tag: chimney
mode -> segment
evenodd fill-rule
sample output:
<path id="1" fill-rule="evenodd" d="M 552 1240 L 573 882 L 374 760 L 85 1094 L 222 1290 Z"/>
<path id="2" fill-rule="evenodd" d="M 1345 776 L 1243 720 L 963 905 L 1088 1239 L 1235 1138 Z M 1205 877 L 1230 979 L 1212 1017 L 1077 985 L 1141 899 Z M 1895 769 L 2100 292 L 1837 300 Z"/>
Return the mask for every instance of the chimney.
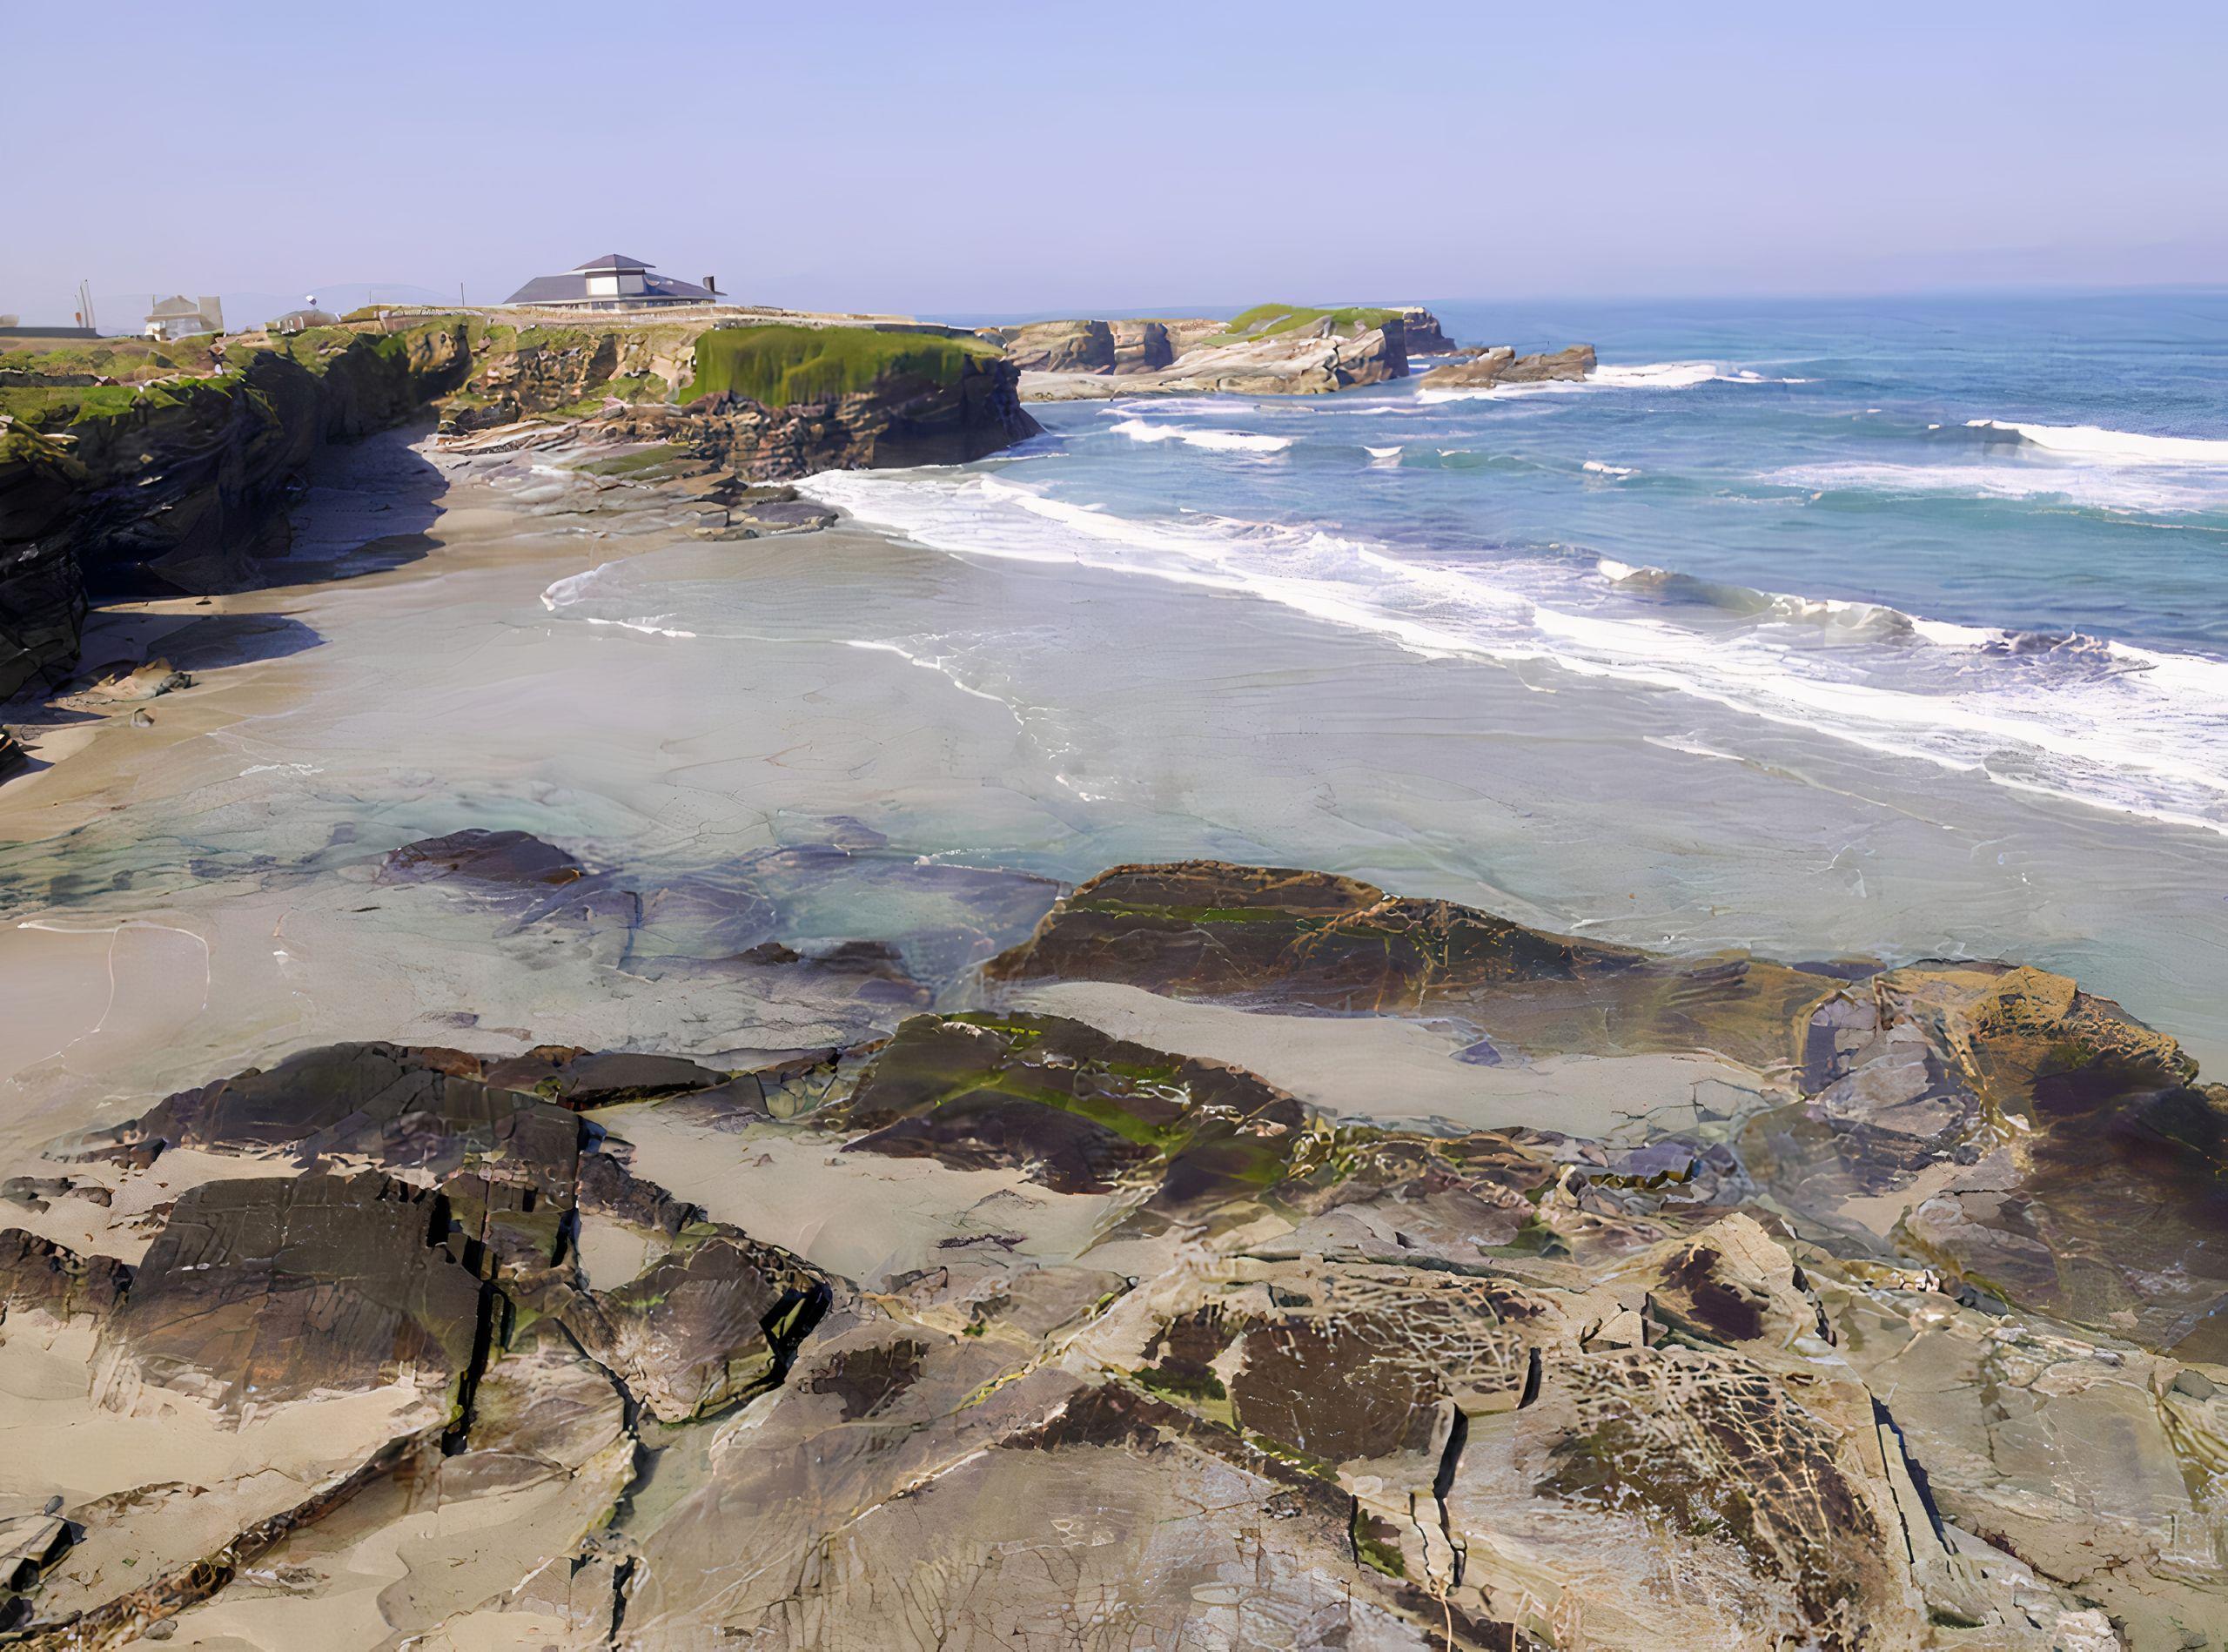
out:
<path id="1" fill-rule="evenodd" d="M 708 292 L 716 295 L 718 292 L 715 278 L 708 274 L 704 279 L 702 284 Z"/>

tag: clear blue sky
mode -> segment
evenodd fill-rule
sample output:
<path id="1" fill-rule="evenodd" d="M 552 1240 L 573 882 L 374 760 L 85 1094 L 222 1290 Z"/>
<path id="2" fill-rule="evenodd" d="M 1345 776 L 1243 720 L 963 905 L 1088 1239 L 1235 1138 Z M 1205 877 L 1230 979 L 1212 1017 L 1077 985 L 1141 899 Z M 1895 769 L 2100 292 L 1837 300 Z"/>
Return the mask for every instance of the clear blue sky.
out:
<path id="1" fill-rule="evenodd" d="M 100 293 L 295 293 L 379 281 L 498 300 L 527 277 L 614 249 L 764 302 L 929 312 L 1049 312 L 1308 299 L 1839 292 L 1955 286 L 2228 282 L 2228 6 L 2210 3 L 1981 5 L 1275 3 L 697 3 L 695 0 L 157 4 L 0 0 L 0 78 L 17 145 L 0 210 L 0 310 L 56 320 L 81 275 Z"/>

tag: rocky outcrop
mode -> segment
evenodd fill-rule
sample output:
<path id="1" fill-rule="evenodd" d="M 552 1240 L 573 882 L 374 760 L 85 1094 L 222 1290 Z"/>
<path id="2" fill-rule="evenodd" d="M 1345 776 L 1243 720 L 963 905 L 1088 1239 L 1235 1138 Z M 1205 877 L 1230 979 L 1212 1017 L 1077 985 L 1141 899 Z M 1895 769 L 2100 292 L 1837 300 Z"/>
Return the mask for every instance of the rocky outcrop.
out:
<path id="1" fill-rule="evenodd" d="M 1157 387 L 1180 393 L 1215 392 L 1244 394 L 1319 393 L 1388 382 L 1408 375 L 1404 322 L 1394 317 L 1378 326 L 1344 334 L 1328 319 L 1284 333 L 1201 346 L 1180 358 L 1161 375 Z"/>
<path id="2" fill-rule="evenodd" d="M 21 429 L 0 428 L 0 700 L 27 686 L 52 687 L 63 680 L 76 657 L 77 637 L 89 606 L 83 575 L 74 548 L 77 537 L 71 513 L 87 478 L 63 447 Z"/>
<path id="3" fill-rule="evenodd" d="M 1006 346 L 1009 359 L 1023 373 L 1023 393 L 1029 400 L 1070 400 L 1142 393 L 1278 394 L 1321 393 L 1406 377 L 1410 353 L 1452 350 L 1436 318 L 1424 308 L 1323 311 L 1265 305 L 1231 321 L 1205 319 L 1053 322 L 984 330 Z"/>
<path id="4" fill-rule="evenodd" d="M 1156 319 L 1091 319 L 1040 322 L 982 329 L 982 336 L 1000 344 L 1011 365 L 1023 373 L 1135 374 L 1158 372 L 1171 365 L 1178 351 L 1171 340 L 1171 326 L 1184 326 Z M 1209 331 L 1220 324 L 1201 323 Z"/>
<path id="5" fill-rule="evenodd" d="M 1315 872 L 1193 862 L 1112 868 L 1079 887 L 1044 920 L 1030 940 L 984 966 L 989 979 L 1017 984 L 1041 978 L 1111 980 L 1161 993 L 1342 1011 L 1417 1009 L 1482 984 L 1567 981 L 1633 970 L 1645 961 L 1639 952 L 1550 936 L 1451 903 L 1399 898 L 1358 880 Z"/>
<path id="6" fill-rule="evenodd" d="M 1453 354 L 1458 347 L 1445 333 L 1439 319 L 1429 310 L 1419 306 L 1413 306 L 1402 311 L 1402 320 L 1409 357 Z"/>
<path id="7" fill-rule="evenodd" d="M 1172 364 L 1176 353 L 1169 325 L 1158 320 L 1117 320 L 1111 323 L 1114 345 L 1113 372 L 1118 374 L 1133 374 L 1161 371 Z"/>
<path id="8" fill-rule="evenodd" d="M 104 1387 L 121 1408 L 148 1386 L 192 1393 L 235 1415 L 257 1406 L 406 1382 L 460 1406 L 473 1373 L 482 1311 L 480 1284 L 428 1239 L 446 1216 L 435 1196 L 372 1172 L 352 1178 L 322 1174 L 208 1183 L 183 1194 L 104 1333 Z"/>
<path id="9" fill-rule="evenodd" d="M 1030 372 L 1090 373 L 1115 371 L 1117 364 L 1117 345 L 1113 328 L 1104 319 L 1044 322 L 984 330 L 984 336 L 1001 343 L 1009 359 L 1017 370 Z"/>
<path id="10" fill-rule="evenodd" d="M 389 853 L 377 875 L 381 883 L 423 883 L 451 878 L 507 885 L 555 887 L 575 882 L 585 875 L 585 869 L 570 853 L 520 831 L 470 829 L 407 843 Z"/>
<path id="11" fill-rule="evenodd" d="M 600 412 L 607 402 L 665 401 L 690 378 L 698 326 L 668 325 L 517 328 L 499 325 L 482 328 L 475 340 L 472 370 L 460 387 L 441 400 L 441 430 L 447 433 L 467 433 L 567 411 L 577 413 Z"/>
<path id="12" fill-rule="evenodd" d="M 117 1645 L 222 1595 L 250 1613 L 346 1591 L 370 1642 L 441 1633 L 539 1645 L 1068 1645 L 1078 1602 L 1119 1602 L 1121 1642 L 1467 1649 L 1810 1647 L 1823 1652 L 2174 1652 L 2217 1641 L 2228 1367 L 2219 1363 L 2224 1098 L 2171 1040 L 2058 975 L 1973 962 L 1808 969 L 1610 947 L 1330 874 L 1195 861 L 1118 868 L 1079 887 L 986 971 L 987 994 L 1030 1005 L 911 1015 L 889 1035 L 741 1072 L 678 1056 L 544 1044 L 502 1054 L 376 1042 L 315 1049 L 172 1096 L 125 1126 L 77 1140 L 70 1169 L 10 1183 L 23 1218 L 158 1229 L 138 1268 L 23 1231 L 0 1234 L 0 1340 L 6 1342 L 27 1496 L 0 1529 L 0 1628 L 45 1646 Z M 1312 1105 L 1246 1068 L 1042 1007 L 1047 1000 L 1213 1044 L 1232 1030 L 1386 1052 L 1472 1021 L 1540 1058 L 1482 1101 L 1600 1091 L 1616 1135 L 1425 1117 L 1403 1059 L 1353 1063 L 1339 1106 Z M 508 903 L 605 898 L 615 886 L 534 838 L 453 836 L 418 844 L 385 898 Z M 50 1431 L 154 1421 L 204 1428 L 191 1486 L 84 1451 L 57 1473 Z M 1681 1103 L 1651 1103 L 1642 1062 L 1583 1059 L 1635 1049 L 1746 1052 Z M 889 949 L 851 943 L 822 960 L 889 970 Z M 71 1397 L 90 1342 L 108 1411 Z M 765 943 L 749 967 L 791 968 L 798 954 Z M 326 1446 L 310 1467 L 278 1459 L 305 1437 Z"/>
<path id="13" fill-rule="evenodd" d="M 1438 389 L 1485 387 L 1499 385 L 1555 381 L 1582 381 L 1596 366 L 1595 351 L 1590 345 L 1576 345 L 1555 353 L 1519 356 L 1511 346 L 1495 346 L 1466 359 L 1438 367 L 1424 374 L 1419 382 L 1423 387 Z"/>
<path id="14" fill-rule="evenodd" d="M 299 353 L 255 349 L 217 377 L 98 392 L 69 423 L 34 426 L 23 418 L 0 431 L 0 696 L 60 682 L 72 662 L 89 595 L 169 594 L 230 589 L 252 579 L 257 559 L 285 550 L 289 487 L 319 446 L 359 437 L 410 419 L 464 378 L 471 344 L 461 319 L 393 335 L 351 334 L 345 342 L 301 343 Z"/>
<path id="15" fill-rule="evenodd" d="M 668 443 L 686 448 L 743 477 L 786 480 L 829 469 L 962 463 L 987 455 L 1042 432 L 1020 402 L 1017 373 L 1010 362 L 994 358 L 969 360 L 953 385 L 897 376 L 864 391 L 776 407 L 728 393 L 681 407 L 640 405 L 613 413 L 599 425 L 601 433 L 618 440 Z"/>
<path id="16" fill-rule="evenodd" d="M 1230 1200 L 1280 1179 L 1304 1118 L 1294 1098 L 1238 1069 L 1178 1058 L 1110 1038 L 1086 1024 L 1055 1017 L 1022 1016 L 918 1017 L 903 1025 L 852 1094 L 841 1117 L 856 1134 L 846 1151 L 936 1160 L 971 1169 L 1015 1168 L 1058 1193 L 1104 1192 L 1122 1183 L 1151 1188 L 1153 1206 L 1178 1208 Z"/>
<path id="17" fill-rule="evenodd" d="M 1795 1058 L 1794 1020 L 1832 987 L 1817 976 L 1737 953 L 1687 961 L 1546 933 L 1452 903 L 1393 897 L 1361 881 L 1306 871 L 1191 862 L 1116 868 L 1083 884 L 1042 921 L 1033 938 L 985 965 L 986 980 L 1013 988 L 1050 978 L 1113 982 L 1174 997 L 1310 1014 L 1387 1013 L 1451 1015 L 1493 1036 L 1486 1046 L 1626 1053 L 1705 1049 L 1762 1067 Z"/>

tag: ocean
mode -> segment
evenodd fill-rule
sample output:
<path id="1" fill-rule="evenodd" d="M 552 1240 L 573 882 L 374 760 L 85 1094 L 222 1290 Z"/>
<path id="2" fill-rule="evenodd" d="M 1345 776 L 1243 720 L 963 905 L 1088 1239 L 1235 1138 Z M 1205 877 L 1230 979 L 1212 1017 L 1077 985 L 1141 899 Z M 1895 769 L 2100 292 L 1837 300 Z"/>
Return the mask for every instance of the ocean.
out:
<path id="1" fill-rule="evenodd" d="M 833 646 L 865 673 L 915 668 L 907 702 L 870 728 L 877 760 L 843 766 L 841 795 L 902 854 L 1079 878 L 1120 862 L 1197 856 L 1348 871 L 1406 893 L 1446 896 L 1553 929 L 1683 952 L 1745 947 L 1778 957 L 2007 957 L 2066 972 L 2182 1038 L 2215 1068 L 2228 1058 L 2228 296 L 2146 295 L 1702 306 L 1435 306 L 1454 339 L 1535 350 L 1591 341 L 1601 365 L 1589 382 L 1443 396 L 1413 380 L 1325 397 L 1147 399 L 1038 406 L 1044 436 L 969 467 L 823 474 L 804 486 L 893 538 L 872 556 L 783 540 L 611 556 L 543 593 L 542 614 L 562 630 L 651 652 L 739 720 L 728 742 L 815 715 L 825 686 L 768 703 L 751 673 Z"/>
<path id="2" fill-rule="evenodd" d="M 862 517 L 953 552 L 1063 561 L 1252 596 L 1386 637 L 1415 655 L 1546 661 L 1566 671 L 1685 696 L 1765 722 L 2104 809 L 2228 833 L 2228 296 L 2214 294 L 1638 307 L 1439 306 L 1450 337 L 1532 350 L 1593 341 L 1602 365 L 1588 382 L 1436 392 L 1410 382 L 1318 399 L 1137 399 L 1037 407 L 1049 434 L 1017 454 L 955 471 L 824 477 L 815 490 Z M 1719 724 L 1737 754 L 1741 722 Z"/>

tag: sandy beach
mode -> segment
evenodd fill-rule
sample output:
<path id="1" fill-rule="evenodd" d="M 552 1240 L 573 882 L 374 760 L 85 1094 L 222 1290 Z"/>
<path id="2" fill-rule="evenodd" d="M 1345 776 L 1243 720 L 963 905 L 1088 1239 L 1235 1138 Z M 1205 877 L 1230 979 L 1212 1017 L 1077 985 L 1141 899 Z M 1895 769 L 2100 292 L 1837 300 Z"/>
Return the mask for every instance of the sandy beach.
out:
<path id="1" fill-rule="evenodd" d="M 1938 777 L 1923 798 L 1892 771 L 1789 742 L 1784 760 L 1715 761 L 1669 748 L 1693 715 L 1553 670 L 1433 661 L 1270 604 L 1077 568 L 950 554 L 859 527 L 720 544 L 690 539 L 654 495 L 614 497 L 548 453 L 460 460 L 403 433 L 337 453 L 297 522 L 302 581 L 208 601 L 126 604 L 96 617 L 86 660 L 168 660 L 193 687 L 25 723 L 37 769 L 0 791 L 5 1145 L 21 1149 L 213 1072 L 346 1036 L 650 1045 L 698 1055 L 809 1047 L 832 1036 L 825 1005 L 775 1005 L 688 972 L 688 921 L 632 935 L 582 921 L 558 942 L 470 897 L 371 887 L 379 858 L 402 842 L 467 827 L 522 829 L 639 882 L 742 878 L 769 934 L 808 941 L 891 938 L 938 992 L 1032 923 L 1057 887 L 1120 862 L 1199 854 L 1346 871 L 1411 892 L 1463 900 L 1560 931 L 1699 954 L 1739 944 L 1782 957 L 2010 956 L 2073 973 L 2217 1064 L 2228 1029 L 2217 992 L 2228 925 L 2203 873 L 2211 841 Z M 1372 1098 L 1373 1115 L 1440 1112 L 1453 1088 L 1507 1083 L 1447 1063 L 1408 1100 Z"/>

